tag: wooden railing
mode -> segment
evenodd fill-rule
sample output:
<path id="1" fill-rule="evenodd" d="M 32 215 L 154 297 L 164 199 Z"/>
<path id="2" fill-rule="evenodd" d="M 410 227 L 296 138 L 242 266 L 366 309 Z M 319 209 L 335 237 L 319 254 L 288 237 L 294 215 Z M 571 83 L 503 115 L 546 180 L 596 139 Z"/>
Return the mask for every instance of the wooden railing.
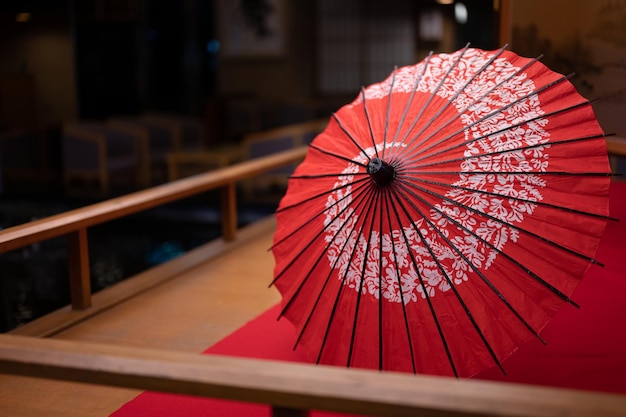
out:
<path id="1" fill-rule="evenodd" d="M 251 160 L 228 167 L 176 181 L 53 216 L 23 224 L 0 231 L 0 254 L 45 240 L 61 236 L 67 236 L 68 263 L 72 309 L 79 310 L 91 307 L 91 293 L 89 273 L 88 228 L 112 220 L 211 190 L 221 189 L 222 234 L 225 240 L 233 240 L 237 230 L 236 191 L 236 182 L 295 162 L 302 159 L 306 153 L 306 147 L 296 149 L 267 157 Z M 626 156 L 626 138 L 608 137 L 607 148 L 611 155 Z"/>
<path id="2" fill-rule="evenodd" d="M 606 138 L 607 148 L 611 161 L 611 168 L 615 171 L 617 164 L 617 158 L 621 158 L 626 157 L 626 138 L 613 136 Z"/>
<path id="3" fill-rule="evenodd" d="M 574 390 L 427 376 L 418 376 L 341 368 L 192 354 L 9 335 L 0 335 L 0 372 L 10 374 L 157 391 L 269 404 L 275 416 L 300 416 L 310 409 L 327 410 L 377 416 L 484 416 L 509 416 L 548 417 L 567 416 L 614 417 L 626 415 L 626 396 Z M 236 234 L 236 212 L 234 206 L 234 185 L 236 181 L 299 160 L 306 150 L 298 149 L 186 179 L 13 228 L 0 232 L 0 253 L 50 238 L 67 235 L 71 241 L 68 246 L 76 308 L 83 308 L 89 304 L 85 279 L 87 260 L 87 229 L 91 226 L 205 191 L 218 188 L 223 188 L 224 236 L 231 240 Z M 621 139 L 608 147 L 612 154 L 626 155 L 626 143 Z"/>
<path id="4" fill-rule="evenodd" d="M 236 182 L 295 162 L 303 159 L 307 149 L 303 147 L 271 156 L 256 159 L 137 192 L 13 227 L 0 231 L 0 254 L 45 240 L 62 236 L 67 236 L 68 265 L 72 308 L 78 310 L 86 309 L 91 306 L 91 294 L 89 270 L 88 237 L 88 228 L 99 224 L 215 189 L 221 189 L 222 234 L 224 239 L 231 240 L 235 237 L 237 231 Z"/>
<path id="5" fill-rule="evenodd" d="M 268 404 L 273 407 L 274 416 L 304 416 L 307 409 L 327 410 L 373 416 L 442 417 L 462 416 L 503 417 L 611 417 L 624 416 L 626 412 L 626 396 L 514 384 L 383 372 L 220 356 L 185 353 L 57 340 L 4 335 L 0 337 L 0 371 L 5 373 L 95 384 Z"/>

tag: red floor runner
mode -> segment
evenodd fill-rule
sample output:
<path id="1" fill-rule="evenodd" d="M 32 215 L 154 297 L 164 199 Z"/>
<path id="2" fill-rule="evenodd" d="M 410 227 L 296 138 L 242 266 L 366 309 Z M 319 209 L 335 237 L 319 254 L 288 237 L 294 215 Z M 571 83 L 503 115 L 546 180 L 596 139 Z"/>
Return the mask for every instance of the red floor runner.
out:
<path id="1" fill-rule="evenodd" d="M 611 215 L 623 221 L 610 222 L 596 258 L 606 267 L 593 266 L 572 297 L 580 305 L 580 309 L 568 306 L 558 313 L 541 334 L 549 345 L 545 346 L 535 340 L 524 345 L 503 364 L 508 375 L 502 375 L 498 369 L 493 368 L 478 375 L 477 378 L 492 380 L 621 393 L 626 394 L 626 256 L 626 183 L 617 183 L 611 189 Z M 285 320 L 275 321 L 279 311 L 277 305 L 253 320 L 207 350 L 206 353 L 286 361 L 305 362 L 305 354 L 299 350 L 293 351 L 294 334 L 292 326 Z M 111 416 L 116 417 L 207 417 L 211 416 L 228 417 L 271 416 L 268 406 L 149 392 L 145 392 L 123 406 Z M 311 416 L 337 416 L 338 414 L 312 412 Z"/>

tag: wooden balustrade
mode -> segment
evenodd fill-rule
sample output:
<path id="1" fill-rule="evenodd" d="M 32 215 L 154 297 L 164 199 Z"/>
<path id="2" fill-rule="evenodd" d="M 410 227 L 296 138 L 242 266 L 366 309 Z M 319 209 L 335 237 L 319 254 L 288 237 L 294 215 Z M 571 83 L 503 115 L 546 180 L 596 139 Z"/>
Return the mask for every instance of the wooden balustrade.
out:
<path id="1" fill-rule="evenodd" d="M 268 404 L 273 407 L 274 416 L 289 416 L 304 415 L 303 410 L 316 409 L 375 416 L 484 417 L 562 417 L 622 417 L 626 411 L 626 396 L 611 394 L 475 380 L 458 380 L 453 378 L 405 374 L 354 369 L 212 355 L 202 355 L 59 340 L 2 335 L 0 339 L 0 369 L 5 373 L 95 384 L 157 391 Z"/>
<path id="2" fill-rule="evenodd" d="M 172 182 L 56 215 L 9 228 L 0 231 L 0 254 L 45 240 L 66 235 L 68 239 L 68 262 L 71 298 L 71 304 L 74 309 L 85 309 L 91 306 L 88 248 L 88 228 L 99 224 L 215 189 L 222 189 L 221 200 L 222 220 L 222 235 L 225 240 L 231 240 L 235 238 L 237 227 L 236 182 L 296 162 L 302 159 L 306 153 L 306 146 L 266 157 L 251 160 L 227 167 Z"/>

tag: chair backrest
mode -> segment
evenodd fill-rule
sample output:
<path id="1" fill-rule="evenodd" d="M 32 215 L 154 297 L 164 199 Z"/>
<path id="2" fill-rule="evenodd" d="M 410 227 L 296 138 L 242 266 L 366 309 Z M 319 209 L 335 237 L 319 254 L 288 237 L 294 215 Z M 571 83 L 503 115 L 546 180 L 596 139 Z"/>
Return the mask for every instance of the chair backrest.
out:
<path id="1" fill-rule="evenodd" d="M 113 163 L 117 160 L 123 160 L 137 164 L 139 157 L 137 138 L 129 132 L 112 128 L 102 123 L 96 122 L 84 122 L 63 126 L 63 155 L 64 163 L 67 168 L 80 169 L 88 169 L 97 167 L 103 159 L 109 163 Z M 101 156 L 101 152 L 106 153 Z"/>
<path id="2" fill-rule="evenodd" d="M 206 141 L 207 134 L 204 124 L 199 120 L 192 118 L 171 114 L 148 113 L 141 116 L 140 120 L 146 123 L 163 127 L 176 131 L 178 136 L 177 151 L 194 150 L 198 150 L 204 148 Z"/>
<path id="3" fill-rule="evenodd" d="M 327 120 L 316 120 L 309 122 L 301 123 L 250 134 L 244 138 L 242 145 L 244 156 L 248 159 L 252 159 L 264 156 L 281 151 L 293 149 L 303 145 L 307 145 L 327 126 Z M 292 172 L 295 166 L 287 166 L 271 172 L 275 175 L 279 173 L 288 174 Z"/>
<path id="4" fill-rule="evenodd" d="M 290 149 L 304 145 L 308 145 L 319 133 L 323 131 L 329 121 L 326 120 L 317 120 L 313 121 L 286 126 L 246 135 L 242 143 L 245 154 L 248 158 L 252 158 L 269 154 L 281 150 Z"/>
<path id="5" fill-rule="evenodd" d="M 169 126 L 164 126 L 160 124 L 133 118 L 115 118 L 108 121 L 106 125 L 119 130 L 123 130 L 139 132 L 147 139 L 147 149 L 150 159 L 164 159 L 167 153 L 175 151 L 178 147 L 177 143 L 179 140 L 179 131 Z"/>

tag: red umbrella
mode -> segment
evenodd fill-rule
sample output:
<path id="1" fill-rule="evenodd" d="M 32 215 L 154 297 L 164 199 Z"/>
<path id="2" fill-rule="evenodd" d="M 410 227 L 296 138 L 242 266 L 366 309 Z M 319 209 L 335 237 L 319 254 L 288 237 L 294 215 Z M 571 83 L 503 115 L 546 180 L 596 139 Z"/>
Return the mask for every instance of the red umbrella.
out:
<path id="1" fill-rule="evenodd" d="M 610 173 L 603 134 L 588 100 L 579 95 L 566 77 L 551 71 L 535 59 L 526 59 L 504 49 L 487 51 L 467 47 L 452 54 L 431 54 L 418 64 L 395 69 L 386 80 L 363 89 L 356 99 L 333 114 L 328 127 L 312 143 L 306 157 L 289 180 L 288 190 L 277 211 L 277 228 L 272 249 L 276 260 L 274 284 L 283 295 L 282 312 L 296 327 L 298 341 L 316 363 L 467 377 L 491 366 L 498 366 L 528 338 L 537 337 L 553 315 L 569 298 L 591 263 L 607 221 Z"/>

